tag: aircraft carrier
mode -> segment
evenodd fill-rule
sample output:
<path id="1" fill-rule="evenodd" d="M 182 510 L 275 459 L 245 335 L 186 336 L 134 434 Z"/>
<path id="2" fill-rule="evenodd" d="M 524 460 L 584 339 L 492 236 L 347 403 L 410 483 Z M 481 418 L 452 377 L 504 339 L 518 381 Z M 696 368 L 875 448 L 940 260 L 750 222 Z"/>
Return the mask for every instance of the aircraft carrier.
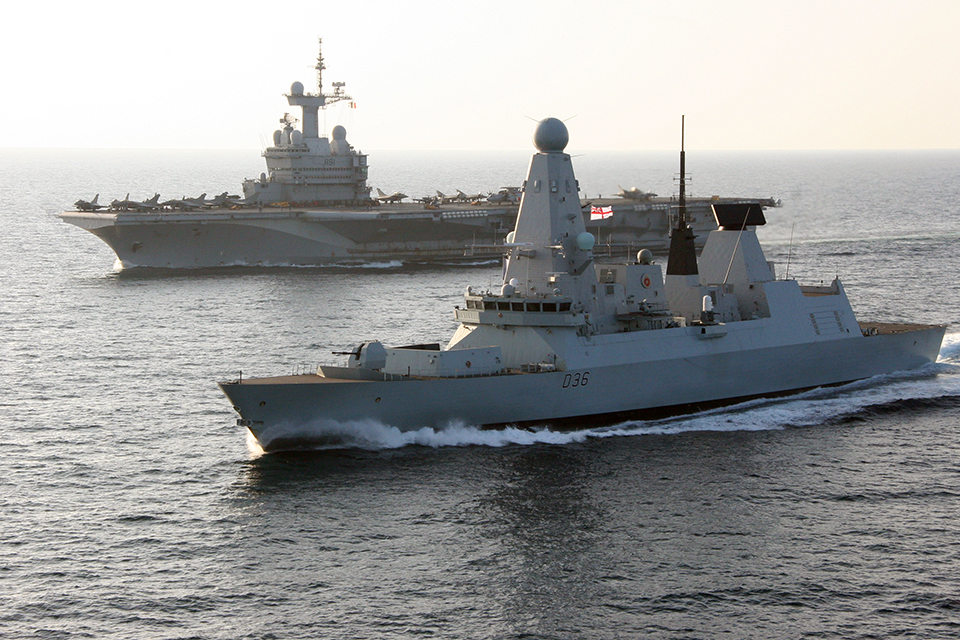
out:
<path id="1" fill-rule="evenodd" d="M 300 119 L 286 113 L 263 155 L 268 171 L 242 182 L 243 197 L 224 194 L 209 200 L 205 197 L 160 201 L 159 194 L 145 201 L 117 200 L 102 206 L 97 199 L 76 201 L 74 210 L 61 212 L 60 219 L 95 234 L 115 252 L 121 267 L 186 268 L 304 265 L 394 261 L 425 262 L 475 261 L 502 257 L 505 237 L 514 229 L 519 208 L 519 191 L 502 190 L 494 194 L 447 198 L 440 193 L 404 204 L 405 193 L 370 195 L 368 157 L 348 143 L 344 126 L 334 126 L 329 137 L 319 132 L 319 110 L 336 102 L 351 100 L 342 82 L 335 82 L 331 93 L 323 93 L 322 73 L 325 67 L 321 50 L 316 63 L 317 91 L 306 93 L 303 84 L 295 81 L 285 96 L 290 106 L 301 108 Z M 676 199 L 633 190 L 621 191 L 621 197 L 579 203 L 586 225 L 597 237 L 597 253 L 613 257 L 632 255 L 642 248 L 665 252 L 678 207 Z M 765 207 L 780 204 L 772 199 L 714 197 L 687 199 L 688 218 L 700 247 L 716 226 L 710 206 L 717 203 L 755 203 Z"/>

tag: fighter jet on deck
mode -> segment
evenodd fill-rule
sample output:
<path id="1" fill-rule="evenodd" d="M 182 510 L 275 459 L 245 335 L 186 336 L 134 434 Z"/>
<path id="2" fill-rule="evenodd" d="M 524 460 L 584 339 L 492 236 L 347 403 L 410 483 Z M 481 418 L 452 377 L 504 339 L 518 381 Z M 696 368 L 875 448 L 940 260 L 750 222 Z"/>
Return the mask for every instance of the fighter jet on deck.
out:
<path id="1" fill-rule="evenodd" d="M 621 198 L 635 200 L 646 200 L 658 196 L 655 193 L 642 191 L 635 187 L 628 190 L 625 190 L 618 185 L 619 191 L 616 195 Z"/>
<path id="2" fill-rule="evenodd" d="M 457 196 L 448 196 L 438 190 L 436 192 L 438 200 L 439 200 L 439 204 L 447 204 L 455 202 L 458 200 Z"/>
<path id="3" fill-rule="evenodd" d="M 487 196 L 486 201 L 492 204 L 515 204 L 519 203 L 520 197 L 519 193 L 520 189 L 516 187 L 502 187 L 497 193 Z"/>
<path id="4" fill-rule="evenodd" d="M 223 192 L 209 201 L 206 205 L 213 207 L 219 207 L 226 208 L 246 205 L 247 201 L 243 199 L 239 198 L 239 196 L 231 195 L 227 192 Z"/>
<path id="5" fill-rule="evenodd" d="M 457 194 L 456 198 L 459 202 L 468 203 L 477 202 L 484 198 L 483 194 L 467 194 L 457 188 Z"/>
<path id="6" fill-rule="evenodd" d="M 387 203 L 400 202 L 409 196 L 398 191 L 390 195 L 385 194 L 383 191 L 378 188 L 377 191 L 378 195 L 376 200 L 380 202 Z"/>
<path id="7" fill-rule="evenodd" d="M 81 211 L 95 211 L 106 206 L 98 203 L 99 194 L 96 194 L 94 198 L 90 201 L 86 201 L 81 199 L 77 201 L 74 205 Z"/>
<path id="8" fill-rule="evenodd" d="M 160 193 L 156 193 L 152 198 L 139 202 L 129 202 L 129 206 L 141 211 L 149 211 L 158 209 L 160 207 L 159 202 Z"/>

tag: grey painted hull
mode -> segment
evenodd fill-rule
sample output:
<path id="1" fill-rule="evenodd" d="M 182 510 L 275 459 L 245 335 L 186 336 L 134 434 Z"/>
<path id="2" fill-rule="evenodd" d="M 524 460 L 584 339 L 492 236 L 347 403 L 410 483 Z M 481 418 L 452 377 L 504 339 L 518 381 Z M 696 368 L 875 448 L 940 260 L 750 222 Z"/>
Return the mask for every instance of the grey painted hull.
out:
<path id="1" fill-rule="evenodd" d="M 936 360 L 944 332 L 944 327 L 916 327 L 904 332 L 775 346 L 764 346 L 763 330 L 732 326 L 728 336 L 703 341 L 696 336 L 696 326 L 656 332 L 659 346 L 645 340 L 622 341 L 607 335 L 583 343 L 585 356 L 574 370 L 467 378 L 366 381 L 328 379 L 312 375 L 220 383 L 246 426 L 266 450 L 361 433 L 363 424 L 384 424 L 405 431 L 424 427 L 443 428 L 450 425 L 559 424 L 579 417 L 602 416 L 612 419 L 672 408 L 689 410 L 747 397 L 770 396 L 821 386 L 843 383 L 917 367 Z M 604 366 L 590 366 L 591 360 Z"/>
<path id="2" fill-rule="evenodd" d="M 194 214 L 61 214 L 65 221 L 90 231 L 112 248 L 124 267 L 197 268 L 243 265 L 317 265 L 346 262 L 363 262 L 389 260 L 438 261 L 465 259 L 465 247 L 475 243 L 489 245 L 502 240 L 505 231 L 499 233 L 488 225 L 478 226 L 475 218 L 437 220 L 423 216 L 383 219 L 375 213 L 358 212 L 349 216 L 296 211 L 283 213 L 233 212 L 214 212 Z M 502 253 L 491 249 L 477 254 L 481 257 L 496 257 Z M 489 214 L 493 220 L 508 213 L 500 209 Z"/>
<path id="3" fill-rule="evenodd" d="M 432 211 L 418 205 L 398 204 L 366 209 L 218 210 L 187 212 L 63 212 L 62 220 L 95 234 L 115 252 L 123 267 L 180 268 L 274 265 L 319 265 L 348 262 L 409 261 L 418 262 L 471 260 L 501 257 L 504 249 L 497 247 L 516 223 L 517 206 L 474 207 L 470 205 L 448 206 Z M 669 236 L 669 222 L 675 206 L 667 199 L 644 202 L 609 200 L 595 202 L 614 210 L 611 218 L 589 221 L 589 213 L 585 214 L 590 229 L 598 235 L 597 256 L 631 257 L 641 248 L 665 252 Z M 732 202 L 740 199 L 703 199 L 689 204 L 701 247 L 709 231 L 717 227 L 708 209 L 714 201 Z M 773 200 L 753 200 L 768 206 L 777 206 Z"/>

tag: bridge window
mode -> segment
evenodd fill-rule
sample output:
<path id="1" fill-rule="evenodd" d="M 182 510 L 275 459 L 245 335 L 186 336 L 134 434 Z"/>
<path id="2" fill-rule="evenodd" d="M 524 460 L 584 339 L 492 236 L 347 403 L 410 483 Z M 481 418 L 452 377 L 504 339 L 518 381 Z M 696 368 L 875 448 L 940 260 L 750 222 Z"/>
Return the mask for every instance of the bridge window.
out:
<path id="1" fill-rule="evenodd" d="M 539 302 L 533 303 L 528 302 L 526 305 L 526 311 L 531 312 L 541 312 L 541 305 Z"/>
<path id="2" fill-rule="evenodd" d="M 543 308 L 543 312 L 556 312 L 557 310 L 557 304 L 555 303 L 548 303 L 544 302 L 542 306 Z"/>

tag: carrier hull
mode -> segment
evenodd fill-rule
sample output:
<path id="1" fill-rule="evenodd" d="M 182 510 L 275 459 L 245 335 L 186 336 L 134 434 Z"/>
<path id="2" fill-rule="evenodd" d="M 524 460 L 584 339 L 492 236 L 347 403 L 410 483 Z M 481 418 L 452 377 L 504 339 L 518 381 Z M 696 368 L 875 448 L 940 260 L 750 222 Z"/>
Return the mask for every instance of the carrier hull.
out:
<path id="1" fill-rule="evenodd" d="M 505 235 L 515 227 L 518 206 L 444 206 L 429 210 L 414 204 L 396 204 L 377 207 L 351 208 L 226 209 L 191 212 L 164 211 L 156 212 L 116 211 L 97 212 L 65 211 L 60 219 L 95 234 L 114 251 L 123 268 L 145 267 L 170 269 L 232 266 L 317 265 L 350 262 L 410 261 L 415 262 L 442 262 L 500 258 Z M 621 200 L 600 201 L 613 212 L 607 219 L 591 220 L 589 210 L 584 213 L 585 224 L 601 239 L 595 250 L 599 257 L 626 258 L 643 249 L 664 253 L 669 243 L 669 227 L 676 214 L 676 204 L 666 197 L 640 203 Z M 767 199 L 703 198 L 688 204 L 699 246 L 703 245 L 709 232 L 717 227 L 709 209 L 715 202 L 755 202 L 765 206 L 777 206 L 777 202 Z"/>

